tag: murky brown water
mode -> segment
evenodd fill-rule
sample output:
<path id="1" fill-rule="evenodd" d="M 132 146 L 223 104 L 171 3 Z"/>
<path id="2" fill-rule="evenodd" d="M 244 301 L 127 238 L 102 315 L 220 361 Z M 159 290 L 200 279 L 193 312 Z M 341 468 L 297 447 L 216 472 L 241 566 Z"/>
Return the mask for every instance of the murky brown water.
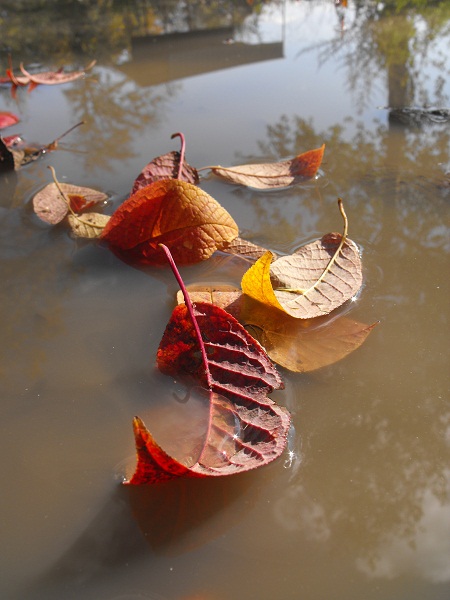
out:
<path id="1" fill-rule="evenodd" d="M 413 122 L 388 111 L 386 106 L 450 106 L 449 49 L 450 12 L 447 4 L 398 14 L 375 3 L 335 7 L 332 1 L 245 3 L 189 3 L 189 16 L 178 2 L 141 2 L 106 10 L 80 2 L 55 12 L 17 13 L 6 7 L 0 15 L 0 66 L 4 73 L 8 49 L 16 62 L 79 65 L 99 58 L 90 77 L 68 85 L 20 90 L 12 100 L 9 87 L 0 87 L 0 110 L 20 114 L 21 123 L 3 134 L 21 132 L 29 142 L 47 143 L 81 118 L 88 123 L 65 139 L 59 150 L 12 176 L 0 177 L 1 250 L 1 396 L 0 455 L 2 459 L 0 597 L 5 599 L 168 600 L 292 599 L 443 600 L 450 594 L 450 419 L 448 361 L 449 274 L 449 122 Z M 283 372 L 287 389 L 273 396 L 292 411 L 294 427 L 286 454 L 261 471 L 218 481 L 177 482 L 144 490 L 121 488 L 120 476 L 135 461 L 131 421 L 135 414 L 156 422 L 173 392 L 184 388 L 153 369 L 156 349 L 172 309 L 177 286 L 168 270 L 139 271 L 122 263 L 104 247 L 72 241 L 64 228 L 51 229 L 34 216 L 29 199 L 51 179 L 47 164 L 55 167 L 60 180 L 108 191 L 115 205 L 125 199 L 137 174 L 151 158 L 179 147 L 169 136 L 177 130 L 186 134 L 188 161 L 195 166 L 278 160 L 326 143 L 321 175 L 313 185 L 264 194 L 206 178 L 201 185 L 234 216 L 246 238 L 279 252 L 289 252 L 327 232 L 343 229 L 335 198 L 344 198 L 352 237 L 362 248 L 365 285 L 349 314 L 362 322 L 382 321 L 359 350 L 337 364 L 303 376 Z M 181 271 L 186 282 L 217 281 L 238 284 L 244 268 L 238 260 L 217 258 Z"/>

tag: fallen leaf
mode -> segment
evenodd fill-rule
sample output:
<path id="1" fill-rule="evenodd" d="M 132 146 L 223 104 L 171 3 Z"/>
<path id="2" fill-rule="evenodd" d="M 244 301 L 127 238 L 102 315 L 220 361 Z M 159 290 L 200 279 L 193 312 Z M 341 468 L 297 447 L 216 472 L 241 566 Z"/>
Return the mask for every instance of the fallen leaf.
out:
<path id="1" fill-rule="evenodd" d="M 190 298 L 193 303 L 202 302 L 213 304 L 221 308 L 238 320 L 239 322 L 242 304 L 245 298 L 240 288 L 226 284 L 219 284 L 215 285 L 207 284 L 193 284 L 186 287 Z M 177 304 L 183 304 L 185 299 L 181 290 L 177 294 Z"/>
<path id="2" fill-rule="evenodd" d="M 75 237 L 91 239 L 98 238 L 101 234 L 111 217 L 100 213 L 91 212 L 78 215 L 73 214 L 69 214 L 67 218 L 72 232 Z"/>
<path id="3" fill-rule="evenodd" d="M 241 315 L 242 321 L 263 346 L 271 359 L 280 366 L 295 372 L 308 372 L 328 366 L 341 360 L 361 346 L 378 322 L 368 325 L 344 316 L 333 319 L 326 317 L 319 317 L 308 320 L 295 319 L 276 310 L 254 302 L 244 303 Z"/>
<path id="4" fill-rule="evenodd" d="M 175 260 L 179 264 L 195 263 L 207 259 L 214 252 L 236 237 L 238 233 L 238 227 L 230 215 L 215 199 L 195 185 L 175 179 L 166 179 L 152 183 L 134 193 L 115 211 L 101 236 L 119 256 L 128 262 L 140 264 L 162 264 L 166 262 L 158 244 L 164 243 L 169 247 Z"/>
<path id="5" fill-rule="evenodd" d="M 44 221 L 52 225 L 54 225 L 62 221 L 69 211 L 68 205 L 62 196 L 55 183 L 50 183 L 33 196 L 33 204 L 34 212 Z M 59 183 L 60 188 L 67 198 L 73 211 L 77 213 L 87 210 L 97 204 L 106 200 L 108 196 L 101 192 L 85 187 L 64 183 Z"/>
<path id="6" fill-rule="evenodd" d="M 23 151 L 10 150 L 0 136 L 0 173 L 17 169 L 19 168 L 24 155 Z"/>
<path id="7" fill-rule="evenodd" d="M 197 170 L 191 166 L 184 160 L 185 150 L 185 140 L 183 134 L 176 133 L 171 136 L 173 138 L 177 136 L 181 137 L 181 152 L 174 151 L 157 157 L 147 164 L 136 179 L 133 186 L 132 193 L 156 181 L 163 179 L 179 179 L 196 185 L 200 182 Z M 182 167 L 180 171 L 180 164 Z"/>
<path id="8" fill-rule="evenodd" d="M 50 71 L 31 74 L 24 68 L 23 63 L 20 63 L 20 68 L 24 76 L 30 81 L 36 84 L 56 85 L 73 81 L 83 77 L 86 73 L 88 71 L 92 69 L 96 63 L 94 59 L 84 70 L 76 71 L 67 73 L 63 71 L 63 67 L 56 71 Z"/>
<path id="9" fill-rule="evenodd" d="M 321 164 L 325 148 L 325 143 L 320 148 L 308 151 L 297 156 L 290 160 L 272 163 L 252 164 L 231 167 L 211 166 L 203 169 L 209 168 L 216 175 L 232 183 L 247 186 L 256 189 L 270 189 L 290 186 L 311 178 L 315 176 Z"/>
<path id="10" fill-rule="evenodd" d="M 222 249 L 222 251 L 231 254 L 242 256 L 248 258 L 255 259 L 259 258 L 264 255 L 267 251 L 267 249 L 239 237 L 237 237 L 230 242 L 226 243 Z"/>
<path id="11" fill-rule="evenodd" d="M 16 115 L 10 112 L 0 112 L 0 129 L 3 129 L 11 126 L 18 123 L 20 120 Z"/>
<path id="12" fill-rule="evenodd" d="M 198 302 L 209 302 L 224 309 L 235 317 L 262 345 L 270 358 L 279 365 L 294 372 L 308 372 L 336 363 L 361 346 L 371 331 L 378 323 L 368 325 L 344 316 L 332 319 L 328 316 L 318 317 L 309 320 L 297 319 L 254 300 L 243 294 L 239 288 L 224 284 L 210 285 L 192 284 L 186 287 L 191 300 L 194 304 Z M 180 304 L 184 302 L 183 294 L 180 290 L 177 294 L 177 302 Z"/>
<path id="13" fill-rule="evenodd" d="M 354 296 L 359 290 L 362 284 L 362 267 L 359 250 L 355 243 L 347 237 L 348 222 L 343 207 L 342 199 L 338 199 L 339 207 L 344 220 L 344 234 L 330 233 L 318 240 L 304 246 L 292 255 L 280 257 L 272 263 L 272 253 L 268 252 L 262 257 L 244 274 L 241 284 L 243 292 L 259 302 L 278 309 L 296 318 L 308 319 L 328 314 Z"/>
<path id="14" fill-rule="evenodd" d="M 14 134 L 10 136 L 5 136 L 2 138 L 5 145 L 10 149 L 24 144 L 23 138 L 22 138 L 20 134 Z"/>
<path id="15" fill-rule="evenodd" d="M 178 477 L 201 477 L 227 475 L 244 472 L 269 463 L 281 454 L 285 446 L 290 424 L 290 416 L 287 410 L 278 406 L 267 396 L 272 390 L 284 388 L 281 377 L 259 343 L 227 311 L 208 303 L 192 304 L 188 293 L 168 248 L 161 244 L 160 250 L 164 251 L 183 293 L 186 304 L 176 305 L 157 351 L 157 366 L 165 374 L 194 381 L 202 387 L 207 403 L 206 421 L 199 442 L 190 445 L 189 457 L 185 464 L 171 456 L 160 447 L 138 416 L 133 421 L 138 461 L 135 472 L 127 484 L 157 483 Z"/>
<path id="16" fill-rule="evenodd" d="M 195 307 L 195 315 L 206 347 L 209 366 L 213 380 L 212 389 L 206 392 L 209 396 L 209 412 L 205 438 L 200 442 L 195 462 L 188 467 L 167 454 L 156 442 L 139 417 L 135 418 L 133 423 L 138 459 L 136 470 L 128 484 L 156 483 L 175 477 L 198 477 L 228 475 L 249 470 L 267 464 L 278 457 L 284 449 L 290 424 L 289 412 L 274 403 L 266 394 L 283 387 L 282 380 L 260 345 L 233 317 L 221 309 L 207 303 L 198 303 Z M 199 345 L 186 305 L 178 305 L 174 310 L 159 347 L 157 359 L 159 369 L 164 373 L 177 377 L 188 376 L 206 386 L 205 374 L 199 356 Z"/>

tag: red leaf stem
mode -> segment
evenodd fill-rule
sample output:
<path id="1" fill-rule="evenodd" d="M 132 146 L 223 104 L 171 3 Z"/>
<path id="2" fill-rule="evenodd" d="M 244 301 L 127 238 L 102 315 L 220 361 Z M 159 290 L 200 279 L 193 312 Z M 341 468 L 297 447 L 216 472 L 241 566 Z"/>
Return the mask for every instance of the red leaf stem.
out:
<path id="1" fill-rule="evenodd" d="M 195 316 L 193 306 L 188 292 L 179 272 L 168 247 L 163 244 L 159 244 L 159 246 L 164 252 L 182 292 L 189 315 L 191 319 L 200 348 L 206 378 L 209 390 L 211 390 L 213 386 L 213 382 L 208 363 L 207 355 L 205 346 L 197 320 Z M 178 135 L 182 136 L 182 134 L 173 134 Z"/>
<path id="2" fill-rule="evenodd" d="M 182 132 L 177 132 L 173 134 L 172 133 L 171 139 L 175 138 L 176 137 L 180 137 L 181 141 L 180 158 L 179 163 L 179 167 L 177 175 L 177 179 L 180 179 L 184 162 L 185 152 L 185 145 L 186 147 L 185 138 Z"/>

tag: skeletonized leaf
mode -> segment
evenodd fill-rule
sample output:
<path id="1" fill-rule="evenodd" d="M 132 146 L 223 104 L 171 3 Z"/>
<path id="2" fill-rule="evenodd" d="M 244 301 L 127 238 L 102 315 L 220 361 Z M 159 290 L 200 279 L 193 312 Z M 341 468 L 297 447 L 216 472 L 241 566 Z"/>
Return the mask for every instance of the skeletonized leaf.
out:
<path id="1" fill-rule="evenodd" d="M 33 198 L 33 207 L 36 214 L 44 221 L 52 225 L 54 225 L 62 221 L 67 214 L 69 209 L 67 203 L 62 197 L 55 183 L 50 183 L 37 193 Z M 101 192 L 85 187 L 60 182 L 59 186 L 71 204 L 72 210 L 77 213 L 107 199 L 107 195 Z"/>
<path id="2" fill-rule="evenodd" d="M 107 241 L 115 252 L 126 261 L 139 264 L 165 264 L 166 260 L 158 245 L 163 244 L 169 247 L 174 259 L 179 264 L 191 264 L 208 258 L 214 252 L 236 237 L 238 233 L 238 227 L 230 215 L 215 199 L 195 185 L 175 179 L 164 179 L 153 183 L 137 191 L 116 210 L 101 236 L 103 240 Z"/>
<path id="3" fill-rule="evenodd" d="M 362 266 L 358 248 L 352 240 L 346 239 L 330 268 L 330 262 L 341 244 L 342 236 L 338 233 L 331 233 L 301 248 L 294 254 L 279 258 L 272 263 L 272 256 L 269 252 L 261 258 L 245 273 L 241 283 L 244 293 L 264 304 L 277 308 L 295 318 L 308 319 L 328 314 L 355 295 L 362 285 Z"/>
<path id="4" fill-rule="evenodd" d="M 321 164 L 325 148 L 325 144 L 320 148 L 308 151 L 297 156 L 290 160 L 272 163 L 251 164 L 232 167 L 225 167 L 217 166 L 209 167 L 214 174 L 232 183 L 246 186 L 258 189 L 271 189 L 285 187 L 300 183 L 305 180 L 315 176 Z"/>
<path id="5" fill-rule="evenodd" d="M 71 228 L 72 232 L 75 237 L 91 239 L 98 238 L 101 234 L 111 217 L 107 215 L 91 212 L 93 213 L 86 213 L 78 215 L 68 214 L 68 221 Z"/>
<path id="6" fill-rule="evenodd" d="M 56 71 L 50 71 L 31 74 L 24 67 L 22 63 L 20 64 L 20 68 L 24 76 L 32 82 L 36 84 L 40 84 L 53 85 L 65 83 L 73 81 L 83 77 L 87 71 L 93 68 L 97 60 L 93 60 L 84 70 L 65 73 L 62 68 Z"/>
<path id="7" fill-rule="evenodd" d="M 13 113 L 9 112 L 0 112 L 0 129 L 6 128 L 18 123 L 20 119 Z"/>
<path id="8" fill-rule="evenodd" d="M 286 409 L 278 407 L 266 394 L 283 386 L 280 376 L 260 345 L 233 317 L 221 309 L 207 303 L 198 303 L 195 307 L 195 314 L 206 348 L 208 366 L 212 379 L 212 388 L 205 393 L 209 395 L 209 411 L 205 434 L 201 440 L 193 463 L 187 466 L 167 454 L 155 441 L 140 419 L 135 417 L 134 428 L 138 461 L 135 473 L 128 483 L 132 484 L 155 483 L 176 477 L 198 477 L 228 475 L 245 471 L 268 464 L 282 453 L 290 425 L 290 416 Z M 174 310 L 160 344 L 157 357 L 159 369 L 166 374 L 193 378 L 205 387 L 206 381 L 202 360 L 198 357 L 200 346 L 186 305 L 178 305 Z"/>

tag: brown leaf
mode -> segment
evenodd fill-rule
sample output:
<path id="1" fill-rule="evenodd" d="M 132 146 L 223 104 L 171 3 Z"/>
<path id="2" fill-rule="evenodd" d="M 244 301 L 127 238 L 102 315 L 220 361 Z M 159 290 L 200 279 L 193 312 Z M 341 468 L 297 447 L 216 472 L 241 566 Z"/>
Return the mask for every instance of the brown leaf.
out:
<path id="1" fill-rule="evenodd" d="M 225 167 L 217 166 L 209 167 L 214 174 L 232 183 L 246 186 L 258 189 L 269 189 L 285 187 L 300 183 L 315 176 L 321 164 L 325 148 L 325 144 L 320 148 L 308 151 L 290 160 L 272 163 L 252 164 L 230 167 Z"/>
<path id="2" fill-rule="evenodd" d="M 333 319 L 329 317 L 318 317 L 314 319 L 304 320 L 295 319 L 276 310 L 255 302 L 251 301 L 244 304 L 241 314 L 242 321 L 263 346 L 271 359 L 281 366 L 295 372 L 309 372 L 335 363 L 344 358 L 362 345 L 371 331 L 378 323 L 368 325 L 344 316 Z"/>
<path id="3" fill-rule="evenodd" d="M 50 183 L 37 193 L 33 198 L 33 207 L 36 214 L 44 221 L 52 225 L 54 225 L 62 221 L 67 214 L 69 209 L 67 203 L 61 195 L 55 183 Z M 79 198 L 76 206 L 71 205 L 73 212 L 79 212 L 89 204 L 89 206 L 103 201 L 107 199 L 107 195 L 96 190 L 71 184 L 63 183 L 58 184 L 70 202 L 77 195 Z"/>
<path id="4" fill-rule="evenodd" d="M 119 256 L 128 262 L 139 264 L 165 264 L 166 260 L 159 247 L 162 243 L 168 246 L 177 264 L 188 264 L 207 259 L 214 252 L 236 237 L 238 233 L 238 227 L 227 211 L 208 194 L 195 185 L 175 179 L 165 179 L 153 183 L 137 191 L 116 210 L 101 236 Z"/>
<path id="5" fill-rule="evenodd" d="M 103 214 L 91 212 L 78 215 L 69 214 L 67 218 L 73 234 L 75 237 L 91 239 L 98 238 L 101 234 L 111 217 Z"/>
<path id="6" fill-rule="evenodd" d="M 199 284 L 193 284 L 186 287 L 193 303 L 204 302 L 212 304 L 221 308 L 230 314 L 235 318 L 240 321 L 240 314 L 243 301 L 245 299 L 240 288 L 226 284 L 219 284 L 215 285 L 207 284 L 203 285 Z M 184 304 L 184 297 L 181 289 L 177 294 L 177 304 Z"/>
<path id="7" fill-rule="evenodd" d="M 93 68 L 97 60 L 93 60 L 84 70 L 67 73 L 63 72 L 63 68 L 61 68 L 57 71 L 50 71 L 31 74 L 25 69 L 22 63 L 20 63 L 20 68 L 24 76 L 30 81 L 36 84 L 56 85 L 73 81 L 83 77 L 87 71 Z"/>
<path id="8" fill-rule="evenodd" d="M 0 173 L 10 171 L 15 169 L 15 164 L 14 153 L 7 146 L 4 142 L 0 136 Z"/>
<path id="9" fill-rule="evenodd" d="M 255 259 L 259 258 L 264 255 L 268 250 L 242 238 L 237 237 L 230 242 L 226 243 L 222 249 L 222 251 L 231 254 L 242 256 L 248 258 Z"/>

